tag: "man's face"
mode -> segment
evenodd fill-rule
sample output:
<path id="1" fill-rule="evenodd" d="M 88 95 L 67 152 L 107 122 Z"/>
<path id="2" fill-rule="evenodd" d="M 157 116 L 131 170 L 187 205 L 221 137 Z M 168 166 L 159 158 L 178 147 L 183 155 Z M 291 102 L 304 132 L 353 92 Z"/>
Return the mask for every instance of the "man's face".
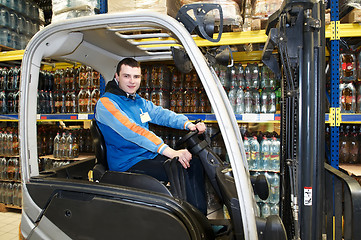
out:
<path id="1" fill-rule="evenodd" d="M 118 80 L 120 89 L 121 89 L 130 94 L 134 94 L 139 89 L 141 80 L 141 71 L 140 67 L 134 67 L 134 68 L 127 65 L 122 65 L 120 69 L 120 72 L 115 74 L 116 79 Z"/>

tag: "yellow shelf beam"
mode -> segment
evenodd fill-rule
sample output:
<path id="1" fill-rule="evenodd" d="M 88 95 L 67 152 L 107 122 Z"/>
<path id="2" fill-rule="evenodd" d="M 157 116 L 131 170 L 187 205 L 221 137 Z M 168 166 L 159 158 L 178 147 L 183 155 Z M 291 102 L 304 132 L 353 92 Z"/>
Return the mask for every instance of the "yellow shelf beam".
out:
<path id="1" fill-rule="evenodd" d="M 8 51 L 0 52 L 0 61 L 7 61 L 22 60 L 24 52 L 24 50 L 16 50 L 12 51 Z"/>
<path id="2" fill-rule="evenodd" d="M 208 47 L 224 45 L 238 45 L 252 43 L 263 43 L 267 41 L 267 36 L 264 30 L 257 30 L 259 31 L 239 32 L 227 32 L 223 33 L 220 41 L 216 43 L 211 42 L 207 40 L 201 38 L 197 36 L 193 37 L 199 47 Z M 339 37 L 361 37 L 361 25 L 357 24 L 339 24 L 338 28 L 339 34 L 338 32 Z M 0 52 L 0 61 L 5 61 L 22 60 L 24 50 L 16 50 L 10 51 Z M 259 60 L 261 55 L 261 51 L 258 51 L 254 53 L 234 53 L 236 60 L 238 56 L 246 57 L 246 59 L 255 60 Z M 330 24 L 325 27 L 325 32 L 326 38 L 331 38 L 332 34 L 332 28 Z M 173 46 L 177 44 L 159 44 L 155 45 L 141 45 L 147 47 Z M 140 40 L 137 42 L 158 41 L 160 39 L 147 39 L 145 40 Z M 168 40 L 172 40 L 172 38 L 163 38 L 164 41 Z M 54 68 L 61 67 L 65 67 L 60 64 Z M 215 34 L 213 38 L 217 38 L 218 34 Z M 52 68 L 51 66 L 46 68 Z"/>

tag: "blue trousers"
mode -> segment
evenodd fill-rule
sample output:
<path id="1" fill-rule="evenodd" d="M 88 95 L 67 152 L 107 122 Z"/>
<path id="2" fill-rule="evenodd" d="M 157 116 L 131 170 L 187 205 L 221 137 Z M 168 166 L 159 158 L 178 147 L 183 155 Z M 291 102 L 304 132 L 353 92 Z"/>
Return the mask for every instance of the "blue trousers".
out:
<path id="1" fill-rule="evenodd" d="M 205 189 L 204 172 L 203 167 L 201 161 L 197 158 L 193 158 L 190 162 L 190 167 L 186 169 L 183 169 L 184 171 L 186 187 L 187 201 L 194 206 L 199 210 L 206 216 L 207 210 L 206 193 Z M 151 176 L 155 178 L 160 181 L 169 182 L 168 177 L 164 168 L 163 164 L 168 158 L 162 155 L 159 155 L 153 159 L 143 160 L 139 162 L 130 168 L 128 172 L 144 174 Z"/>

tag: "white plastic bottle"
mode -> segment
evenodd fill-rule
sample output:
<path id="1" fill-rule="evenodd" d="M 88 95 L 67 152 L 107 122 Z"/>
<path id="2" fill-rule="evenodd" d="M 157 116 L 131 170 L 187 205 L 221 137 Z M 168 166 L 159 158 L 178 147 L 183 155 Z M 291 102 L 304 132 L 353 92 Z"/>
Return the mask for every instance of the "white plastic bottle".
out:
<path id="1" fill-rule="evenodd" d="M 274 173 L 270 175 L 272 176 L 271 177 L 269 181 L 270 185 L 270 190 L 269 202 L 273 204 L 277 204 L 279 202 L 279 198 L 280 190 L 279 192 L 280 179 L 278 173 Z"/>
<path id="2" fill-rule="evenodd" d="M 244 104 L 244 92 L 240 85 L 237 91 L 236 98 L 236 102 L 235 113 L 238 114 L 243 114 L 244 112 L 245 105 Z"/>
<path id="3" fill-rule="evenodd" d="M 250 149 L 250 142 L 248 138 L 246 137 L 245 136 L 243 141 L 246 157 L 246 158 L 248 165 L 248 167 L 251 171 L 251 164 L 252 166 L 251 159 L 250 154 L 251 156 Z"/>
<path id="4" fill-rule="evenodd" d="M 73 147 L 73 138 L 72 133 L 69 133 L 68 137 L 66 139 L 66 158 L 68 159 L 72 159 L 74 158 Z"/>
<path id="5" fill-rule="evenodd" d="M 261 209 L 261 213 L 263 218 L 268 218 L 266 217 L 270 216 L 271 213 L 271 209 L 269 204 L 267 203 L 263 203 L 263 205 Z"/>
<path id="6" fill-rule="evenodd" d="M 259 169 L 260 153 L 260 146 L 256 136 L 254 136 L 250 143 L 251 155 L 251 164 L 250 169 L 254 170 L 258 170 Z"/>
<path id="7" fill-rule="evenodd" d="M 271 150 L 270 165 L 270 169 L 274 171 L 279 171 L 280 167 L 280 141 L 274 137 L 272 137 L 271 146 Z"/>
<path id="8" fill-rule="evenodd" d="M 244 93 L 244 113 L 252 113 L 253 111 L 252 99 L 251 92 L 247 89 Z"/>
<path id="9" fill-rule="evenodd" d="M 60 149 L 59 147 L 60 151 L 59 158 L 65 158 L 66 156 L 66 134 L 67 133 L 63 132 L 62 137 L 60 139 Z"/>
<path id="10" fill-rule="evenodd" d="M 270 150 L 271 142 L 266 138 L 268 137 L 264 136 L 261 142 L 261 152 L 260 167 L 259 165 L 260 170 L 270 170 Z"/>
<path id="11" fill-rule="evenodd" d="M 60 153 L 60 136 L 59 131 L 54 139 L 53 150 L 53 157 L 55 158 L 59 158 L 60 156 L 59 157 Z"/>
<path id="12" fill-rule="evenodd" d="M 4 146 L 3 143 L 4 145 L 3 140 L 3 133 L 4 132 L 0 131 L 0 156 L 3 156 L 4 154 Z"/>
<path id="13" fill-rule="evenodd" d="M 233 86 L 232 85 L 231 89 L 228 94 L 228 97 L 233 110 L 234 111 L 236 111 L 236 105 L 237 93 L 237 89 Z"/>
<path id="14" fill-rule="evenodd" d="M 278 204 L 273 204 L 270 209 L 271 216 L 272 215 L 279 215 L 279 208 Z"/>

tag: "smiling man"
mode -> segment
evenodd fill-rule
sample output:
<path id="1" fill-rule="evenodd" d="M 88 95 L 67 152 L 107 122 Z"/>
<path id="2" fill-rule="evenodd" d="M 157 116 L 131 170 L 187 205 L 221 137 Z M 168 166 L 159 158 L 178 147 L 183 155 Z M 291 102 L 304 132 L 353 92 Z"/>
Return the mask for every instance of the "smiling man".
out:
<path id="1" fill-rule="evenodd" d="M 161 181 L 169 181 L 163 166 L 164 161 L 171 158 L 178 157 L 178 161 L 186 170 L 186 188 L 188 201 L 204 213 L 206 213 L 206 205 L 203 174 L 203 170 L 200 161 L 196 158 L 192 161 L 192 155 L 187 149 L 175 150 L 166 145 L 162 139 L 149 130 L 149 123 L 160 125 L 177 129 L 187 129 L 193 131 L 197 130 L 202 134 L 206 128 L 203 122 L 195 124 L 191 123 L 185 115 L 176 113 L 153 104 L 152 102 L 142 98 L 136 93 L 140 86 L 141 78 L 141 71 L 140 64 L 135 60 L 131 58 L 126 58 L 119 62 L 115 74 L 115 78 L 106 85 L 105 94 L 101 97 L 97 103 L 95 111 L 95 118 L 102 133 L 106 144 L 108 165 L 111 171 L 125 171 L 146 174 L 151 176 Z"/>

